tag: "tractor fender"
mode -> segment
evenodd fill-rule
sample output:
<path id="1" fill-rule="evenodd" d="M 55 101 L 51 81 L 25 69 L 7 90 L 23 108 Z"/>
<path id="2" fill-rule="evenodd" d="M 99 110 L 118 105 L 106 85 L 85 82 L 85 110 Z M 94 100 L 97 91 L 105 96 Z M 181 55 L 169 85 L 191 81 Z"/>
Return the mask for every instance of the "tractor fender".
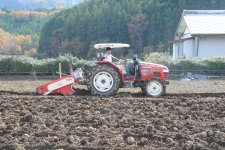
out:
<path id="1" fill-rule="evenodd" d="M 155 78 L 151 78 L 149 79 L 144 81 L 144 83 L 146 83 L 153 80 L 158 80 L 159 81 L 164 85 L 169 85 L 169 81 L 165 80 L 163 80 L 160 78 L 159 78 L 153 77 Z"/>
<path id="2" fill-rule="evenodd" d="M 119 73 L 121 81 L 124 81 L 124 76 L 122 70 L 119 68 L 113 63 L 106 61 L 99 61 L 96 63 L 100 65 L 104 64 L 112 66 L 115 70 Z"/>

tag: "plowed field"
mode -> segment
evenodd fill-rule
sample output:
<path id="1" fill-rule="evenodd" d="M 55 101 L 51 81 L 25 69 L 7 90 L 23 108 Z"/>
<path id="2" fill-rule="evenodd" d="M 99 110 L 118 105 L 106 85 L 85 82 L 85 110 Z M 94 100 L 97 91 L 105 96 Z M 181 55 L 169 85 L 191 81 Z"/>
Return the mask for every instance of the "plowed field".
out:
<path id="1" fill-rule="evenodd" d="M 91 96 L 84 88 L 76 93 L 76 96 L 38 96 L 34 94 L 34 86 L 40 82 L 22 80 L 1 80 L 0 105 L 0 149 L 16 149 L 20 150 L 27 149 L 116 149 L 127 149 L 131 150 L 142 149 L 154 149 L 163 150 L 172 149 L 176 150 L 183 149 L 189 150 L 196 149 L 225 149 L 225 92 L 224 81 L 217 80 L 211 81 L 172 81 L 170 86 L 168 86 L 168 94 L 159 98 L 155 98 L 147 97 L 140 93 L 140 89 L 130 89 L 120 90 L 119 94 L 113 97 L 105 97 Z M 47 81 L 41 81 L 42 83 Z"/>

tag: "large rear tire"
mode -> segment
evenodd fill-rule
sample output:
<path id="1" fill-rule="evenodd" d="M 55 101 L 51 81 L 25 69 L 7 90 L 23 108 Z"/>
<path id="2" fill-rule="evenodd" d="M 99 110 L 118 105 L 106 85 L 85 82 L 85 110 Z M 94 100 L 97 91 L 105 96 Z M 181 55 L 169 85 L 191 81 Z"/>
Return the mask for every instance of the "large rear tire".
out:
<path id="1" fill-rule="evenodd" d="M 120 80 L 118 72 L 112 67 L 108 65 L 98 65 L 94 67 L 90 73 L 87 79 L 87 87 L 91 94 L 96 95 L 108 96 L 109 95 L 115 95 L 117 92 L 119 88 L 120 82 Z"/>
<path id="2" fill-rule="evenodd" d="M 154 80 L 150 80 L 146 83 L 145 88 L 145 92 L 147 96 L 158 97 L 162 95 L 163 93 L 164 95 L 165 89 L 162 83 L 162 82 L 156 79 L 152 79 Z"/>

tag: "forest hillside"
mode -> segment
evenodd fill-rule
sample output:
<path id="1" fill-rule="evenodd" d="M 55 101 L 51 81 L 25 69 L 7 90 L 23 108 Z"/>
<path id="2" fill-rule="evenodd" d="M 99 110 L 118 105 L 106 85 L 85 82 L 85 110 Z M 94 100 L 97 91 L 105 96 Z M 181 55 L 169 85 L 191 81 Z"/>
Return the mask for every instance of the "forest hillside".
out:
<path id="1" fill-rule="evenodd" d="M 171 52 L 171 48 L 174 34 L 181 15 L 184 9 L 225 9 L 225 1 L 217 0 L 141 0 L 85 0 L 84 2 L 70 9 L 64 11 L 56 15 L 44 25 L 41 35 L 38 52 L 42 57 L 54 57 L 66 53 L 70 53 L 78 57 L 85 58 L 92 58 L 96 52 L 93 49 L 94 43 L 105 42 L 117 42 L 130 43 L 133 48 L 116 52 L 116 55 L 125 56 L 134 53 L 142 54 L 154 51 Z"/>

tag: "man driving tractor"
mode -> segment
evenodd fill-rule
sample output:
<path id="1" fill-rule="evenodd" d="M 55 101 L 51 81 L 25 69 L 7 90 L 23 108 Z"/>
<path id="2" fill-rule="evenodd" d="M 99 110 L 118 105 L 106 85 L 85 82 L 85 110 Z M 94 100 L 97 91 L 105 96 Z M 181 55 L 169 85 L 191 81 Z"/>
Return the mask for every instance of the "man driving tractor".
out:
<path id="1" fill-rule="evenodd" d="M 103 61 L 107 61 L 112 62 L 111 48 L 109 47 L 106 48 L 106 53 L 105 53 Z"/>
<path id="2" fill-rule="evenodd" d="M 131 75 L 135 76 L 136 81 L 137 80 L 141 78 L 140 65 L 140 64 L 137 59 L 137 54 L 134 54 L 133 57 L 133 63 L 130 64 L 128 71 L 129 75 Z M 103 54 L 99 48 L 97 54 L 98 61 L 105 61 L 113 63 L 112 62 L 112 58 L 118 59 L 114 57 L 113 57 L 111 53 L 112 51 L 111 52 L 111 47 L 106 47 L 106 52 L 103 56 Z M 122 60 L 119 60 L 119 62 L 122 62 Z"/>
<path id="3" fill-rule="evenodd" d="M 112 62 L 111 48 L 109 47 L 106 48 L 106 52 L 103 56 L 103 54 L 100 49 L 98 50 L 97 55 L 98 61 L 105 61 Z"/>

